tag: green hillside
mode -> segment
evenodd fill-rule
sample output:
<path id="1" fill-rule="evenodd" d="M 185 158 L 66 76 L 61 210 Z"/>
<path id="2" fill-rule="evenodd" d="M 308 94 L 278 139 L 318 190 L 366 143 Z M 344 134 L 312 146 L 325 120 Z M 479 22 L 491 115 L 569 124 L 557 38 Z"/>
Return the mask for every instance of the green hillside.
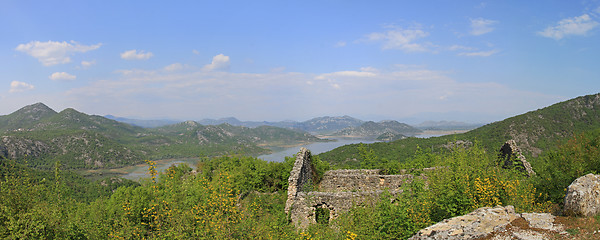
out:
<path id="1" fill-rule="evenodd" d="M 335 133 L 332 135 L 339 136 L 364 137 L 369 138 L 375 138 L 383 134 L 394 134 L 413 135 L 417 133 L 421 133 L 423 131 L 406 124 L 395 121 L 382 121 L 378 122 L 368 121 L 356 127 L 349 127 Z"/>
<path id="2" fill-rule="evenodd" d="M 269 162 L 246 156 L 226 156 L 200 159 L 193 173 L 188 165 L 172 166 L 159 173 L 154 162 L 148 161 L 149 179 L 143 179 L 138 183 L 112 177 L 92 181 L 67 170 L 62 162 L 52 165 L 50 170 L 38 170 L 0 156 L 0 239 L 103 239 L 107 238 L 134 239 L 407 239 L 421 229 L 446 219 L 468 213 L 478 208 L 511 205 L 518 212 L 555 213 L 561 207 L 566 187 L 577 177 L 600 170 L 600 131 L 597 119 L 598 97 L 594 95 L 579 98 L 482 127 L 465 134 L 427 139 L 409 138 L 389 143 L 363 144 L 335 149 L 338 154 L 355 154 L 357 161 L 341 161 L 336 164 L 382 167 L 381 163 L 419 169 L 426 166 L 441 166 L 434 171 L 413 170 L 407 173 L 426 176 L 426 181 L 416 178 L 397 195 L 385 194 L 371 203 L 353 206 L 348 212 L 339 211 L 336 218 L 320 221 L 299 232 L 285 212 L 288 179 L 294 163 L 293 157 L 281 162 Z M 285 131 L 275 128 L 250 129 L 228 125 L 206 126 L 193 122 L 185 122 L 136 134 L 141 146 L 151 147 L 190 146 L 222 146 L 233 143 L 276 140 L 282 138 L 304 140 L 304 134 L 287 135 Z M 102 150 L 104 144 L 90 143 L 92 139 L 112 140 L 107 136 L 79 126 L 75 129 L 6 132 L 2 138 L 17 142 L 16 137 L 30 145 L 23 150 L 33 154 L 35 149 L 53 151 L 45 139 L 69 136 L 54 142 L 79 142 L 80 147 L 89 144 Z M 543 151 L 542 155 L 531 160 L 537 175 L 530 177 L 515 170 L 505 169 L 495 164 L 496 145 L 513 136 L 522 137 L 534 147 Z M 567 232 L 549 236 L 559 239 L 593 239 L 600 223 L 599 218 L 561 217 Z M 317 156 L 313 160 L 319 171 L 329 169 L 329 164 Z M 256 134 L 253 139 L 238 134 L 250 132 Z M 450 143 L 472 147 L 451 148 Z M 1 145 L 5 154 L 14 148 Z M 28 159 L 33 160 L 39 156 L 29 155 Z M 481 144 L 470 143 L 478 138 Z M 406 165 L 398 164 L 402 158 Z"/>
<path id="3" fill-rule="evenodd" d="M 559 142 L 577 133 L 600 128 L 600 94 L 594 94 L 580 97 L 555 104 L 545 108 L 533 111 L 483 126 L 465 133 L 424 139 L 416 138 L 409 138 L 391 142 L 380 142 L 367 145 L 368 150 L 373 150 L 375 155 L 390 162 L 405 162 L 413 157 L 418 148 L 424 151 L 442 152 L 448 150 L 448 143 L 460 140 L 479 143 L 488 153 L 495 154 L 504 142 L 511 139 L 515 140 L 526 156 L 537 156 L 543 152 L 552 148 Z M 320 154 L 321 159 L 331 162 L 334 166 L 342 168 L 347 167 L 359 167 L 361 159 L 357 144 L 340 147 L 328 152 Z"/>
<path id="4" fill-rule="evenodd" d="M 156 159 L 230 155 L 234 154 L 257 155 L 268 153 L 274 148 L 320 141 L 324 141 L 307 133 L 281 128 L 266 126 L 254 128 L 241 127 L 224 124 L 215 126 L 205 125 L 190 121 L 152 129 L 146 129 L 98 116 L 88 115 L 70 108 L 57 113 L 40 102 L 23 108 L 11 114 L 0 117 L 0 157 L 15 160 L 20 163 L 42 169 L 50 169 L 56 161 L 62 162 L 67 168 L 80 169 L 113 168 L 141 163 L 145 159 Z"/>
<path id="5" fill-rule="evenodd" d="M 30 127 L 39 121 L 48 118 L 58 113 L 48 107 L 42 103 L 36 103 L 22 108 L 8 115 L 0 116 L 0 132 L 11 131 L 17 130 Z"/>

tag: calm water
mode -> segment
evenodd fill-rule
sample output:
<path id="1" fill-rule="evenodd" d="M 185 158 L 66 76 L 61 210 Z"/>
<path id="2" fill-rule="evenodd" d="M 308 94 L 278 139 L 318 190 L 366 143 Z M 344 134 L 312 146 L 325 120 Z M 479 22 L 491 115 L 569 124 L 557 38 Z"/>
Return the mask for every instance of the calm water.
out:
<path id="1" fill-rule="evenodd" d="M 201 159 L 197 158 L 185 158 L 181 159 L 169 159 L 156 161 L 156 170 L 160 173 L 168 168 L 172 165 L 178 165 L 184 163 L 191 167 L 195 169 L 196 163 Z M 129 173 L 122 176 L 124 178 L 137 181 L 142 178 L 150 178 L 150 175 L 148 173 L 148 164 L 140 164 L 135 166 L 127 167 L 132 169 L 126 169 Z"/>
<path id="2" fill-rule="evenodd" d="M 309 149 L 314 155 L 332 150 L 336 148 L 344 145 L 362 143 L 372 143 L 376 142 L 375 140 L 361 139 L 335 139 L 338 141 L 330 142 L 318 142 L 294 147 L 264 155 L 258 156 L 258 158 L 268 161 L 277 162 L 281 162 L 285 160 L 285 157 L 289 157 L 295 155 L 300 149 L 302 147 Z M 170 159 L 157 161 L 157 171 L 160 172 L 166 169 L 173 164 L 177 165 L 183 163 L 185 163 L 194 168 L 199 159 L 197 158 L 186 158 L 184 159 Z M 142 164 L 127 168 L 133 168 L 126 171 L 130 172 L 122 177 L 133 180 L 138 180 L 141 178 L 148 178 L 150 177 L 147 172 L 148 168 L 148 164 Z M 421 138 L 436 137 L 444 134 L 422 134 L 415 136 Z"/>
<path id="3" fill-rule="evenodd" d="M 338 141 L 332 142 L 318 142 L 286 149 L 282 151 L 274 152 L 270 154 L 264 155 L 259 156 L 258 158 L 262 159 L 267 161 L 280 162 L 284 161 L 286 156 L 292 156 L 298 152 L 299 152 L 300 148 L 304 147 L 310 150 L 313 155 L 329 151 L 338 147 L 345 145 L 359 143 L 374 143 L 374 140 L 356 139 L 335 139 Z"/>

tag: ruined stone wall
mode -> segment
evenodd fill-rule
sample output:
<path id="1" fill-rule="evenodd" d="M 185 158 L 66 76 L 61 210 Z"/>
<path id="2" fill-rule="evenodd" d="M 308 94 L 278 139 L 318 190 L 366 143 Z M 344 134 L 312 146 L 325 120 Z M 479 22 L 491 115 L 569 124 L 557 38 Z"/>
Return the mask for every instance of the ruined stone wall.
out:
<path id="1" fill-rule="evenodd" d="M 312 182 L 314 169 L 312 169 L 312 161 L 311 154 L 309 150 L 305 148 L 301 148 L 299 153 L 298 153 L 292 170 L 288 179 L 288 197 L 286 203 L 285 212 L 288 213 L 291 205 L 296 197 L 297 192 L 304 190 L 306 185 Z"/>
<path id="2" fill-rule="evenodd" d="M 385 191 L 381 190 L 378 190 L 376 191 L 338 192 L 333 193 L 327 192 L 299 192 L 294 200 L 290 209 L 290 217 L 295 226 L 301 228 L 305 228 L 310 224 L 316 223 L 316 210 L 319 208 L 327 208 L 329 211 L 328 219 L 336 219 L 340 213 L 346 212 L 356 205 L 373 204 L 379 200 L 379 196 Z M 392 190 L 394 191 L 388 191 L 393 195 L 401 194 L 402 190 Z"/>
<path id="3" fill-rule="evenodd" d="M 409 183 L 414 179 L 414 176 L 409 174 L 401 175 L 382 175 L 380 170 L 367 170 L 363 169 L 357 170 L 334 170 L 325 172 L 324 176 L 319 185 L 319 191 L 312 191 L 311 185 L 314 171 L 311 164 L 311 155 L 309 150 L 303 147 L 298 154 L 295 163 L 288 180 L 288 197 L 285 210 L 289 215 L 296 227 L 305 228 L 310 224 L 316 222 L 316 213 L 318 208 L 324 208 L 328 210 L 329 215 L 327 219 L 334 219 L 341 213 L 347 211 L 353 206 L 360 204 L 369 204 L 378 201 L 381 194 L 386 190 L 393 195 L 400 194 L 402 185 Z"/>
<path id="4" fill-rule="evenodd" d="M 388 189 L 398 189 L 403 185 L 412 181 L 414 176 L 409 174 L 405 175 L 383 175 L 379 174 L 380 170 L 336 170 L 332 171 L 329 171 L 325 173 L 320 183 L 319 190 L 325 192 L 363 191 L 374 191 Z"/>

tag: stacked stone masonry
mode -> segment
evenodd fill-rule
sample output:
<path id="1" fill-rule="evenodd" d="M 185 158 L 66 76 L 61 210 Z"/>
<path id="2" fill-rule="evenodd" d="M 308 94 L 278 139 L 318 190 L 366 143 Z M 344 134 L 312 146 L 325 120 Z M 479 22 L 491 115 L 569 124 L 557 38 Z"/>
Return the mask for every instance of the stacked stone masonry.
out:
<path id="1" fill-rule="evenodd" d="M 316 223 L 316 213 L 318 208 L 324 208 L 328 210 L 329 215 L 328 219 L 335 219 L 340 213 L 348 211 L 352 206 L 363 204 L 368 204 L 376 202 L 381 194 L 387 191 L 393 195 L 396 195 L 402 192 L 401 187 L 406 184 L 411 183 L 415 176 L 409 174 L 399 175 L 383 175 L 379 169 L 369 170 L 364 169 L 356 170 L 334 170 L 325 172 L 323 177 L 318 186 L 311 186 L 314 181 L 314 170 L 312 166 L 310 151 L 305 148 L 301 148 L 289 178 L 288 197 L 285 210 L 290 216 L 291 220 L 297 228 L 306 228 L 309 224 Z M 311 191 L 316 188 L 320 191 Z"/>

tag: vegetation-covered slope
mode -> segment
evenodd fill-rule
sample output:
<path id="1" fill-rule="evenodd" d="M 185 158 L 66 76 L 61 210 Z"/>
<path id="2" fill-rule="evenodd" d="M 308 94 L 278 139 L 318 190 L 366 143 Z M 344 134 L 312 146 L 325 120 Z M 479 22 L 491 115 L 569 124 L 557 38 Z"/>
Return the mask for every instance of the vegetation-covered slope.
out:
<path id="1" fill-rule="evenodd" d="M 395 169 L 409 169 L 406 173 L 418 175 L 426 174 L 426 181 L 416 177 L 398 196 L 383 194 L 380 198 L 353 208 L 348 212 L 337 212 L 335 218 L 319 221 L 306 229 L 296 230 L 284 211 L 289 173 L 294 163 L 290 157 L 283 162 L 266 162 L 252 157 L 230 156 L 200 160 L 195 174 L 186 165 L 174 166 L 158 174 L 152 162 L 148 161 L 151 178 L 143 180 L 140 186 L 113 179 L 107 179 L 91 184 L 81 177 L 74 176 L 55 165 L 54 171 L 37 171 L 5 159 L 0 159 L 0 238 L 15 239 L 98 239 L 111 238 L 134 239 L 385 239 L 407 239 L 421 229 L 447 218 L 465 214 L 477 208 L 512 205 L 519 212 L 550 212 L 560 208 L 566 187 L 576 178 L 588 173 L 600 171 L 600 130 L 594 130 L 596 123 L 577 124 L 575 119 L 584 119 L 597 107 L 584 97 L 553 106 L 563 110 L 582 105 L 589 110 L 578 118 L 554 120 L 566 126 L 556 126 L 557 130 L 567 129 L 568 135 L 579 132 L 562 143 L 548 146 L 540 156 L 530 159 L 538 174 L 530 178 L 515 170 L 501 168 L 496 163 L 496 157 L 477 143 L 436 148 L 432 152 L 426 147 L 412 153 L 405 163 L 394 162 Z M 198 133 L 207 133 L 205 127 L 193 122 L 163 128 L 161 137 L 167 139 L 182 134 L 198 141 Z M 422 144 L 439 144 L 454 137 L 425 139 L 408 138 L 383 147 L 395 146 L 398 154 L 403 154 L 407 148 Z M 357 146 L 359 157 L 373 164 L 386 162 L 373 147 L 381 144 Z M 600 217 L 584 219 L 574 217 L 569 220 L 595 222 L 581 239 L 594 239 L 600 222 Z M 558 239 L 574 239 L 583 234 L 583 229 L 567 228 L 566 234 L 554 236 Z M 535 112 L 544 119 L 552 115 L 543 109 Z M 547 136 L 539 127 L 532 136 Z M 316 159 L 316 163 L 326 170 L 328 164 Z M 422 171 L 421 167 L 439 167 L 431 171 Z M 527 126 L 508 121 L 507 126 Z M 495 132 L 484 129 L 479 135 Z M 561 136 L 556 134 L 554 141 L 559 143 Z M 480 142 L 495 142 L 494 137 Z M 221 132 L 224 140 L 227 133 Z"/>
<path id="2" fill-rule="evenodd" d="M 8 115 L 0 116 L 0 132 L 11 131 L 18 130 L 22 128 L 27 128 L 32 126 L 39 121 L 47 118 L 52 116 L 57 113 L 42 103 L 36 103 L 22 108 Z"/>
<path id="3" fill-rule="evenodd" d="M 425 164 L 446 167 L 426 172 L 414 170 L 413 174 L 427 174 L 427 184 L 418 178 L 404 187 L 405 191 L 396 197 L 385 193 L 380 198 L 353 208 L 348 212 L 337 212 L 337 218 L 317 222 L 306 229 L 296 230 L 284 211 L 288 178 L 294 162 L 290 157 L 284 162 L 266 162 L 256 158 L 236 156 L 205 159 L 199 163 L 195 175 L 186 165 L 174 166 L 158 174 L 150 161 L 149 169 L 152 178 L 143 180 L 141 185 L 120 186 L 108 194 L 97 185 L 88 189 L 98 189 L 102 193 L 94 199 L 82 198 L 77 196 L 93 196 L 68 190 L 79 179 L 67 177 L 66 173 L 59 170 L 52 174 L 44 173 L 45 181 L 28 173 L 11 170 L 0 173 L 0 238 L 13 239 L 102 239 L 106 238 L 135 239 L 407 239 L 421 229 L 442 220 L 470 212 L 480 207 L 487 207 L 513 205 L 518 212 L 550 212 L 553 206 L 560 208 L 560 199 L 556 200 L 554 195 L 564 195 L 564 188 L 576 177 L 587 172 L 600 170 L 600 132 L 574 138 L 544 159 L 545 166 L 536 177 L 527 177 L 514 171 L 499 168 L 479 145 L 468 148 L 457 148 L 442 154 L 418 153 L 411 164 Z M 568 229 L 566 234 L 556 239 L 574 239 L 584 234 L 582 229 Z M 582 239 L 593 239 L 600 223 L 599 217 L 594 224 Z M 102 186 L 112 190 L 111 184 L 119 182 L 111 179 L 98 182 Z M 572 218 L 572 221 L 594 221 L 594 219 Z"/>
<path id="4" fill-rule="evenodd" d="M 447 149 L 448 143 L 459 140 L 471 142 L 478 142 L 490 153 L 496 153 L 504 142 L 511 139 L 515 140 L 526 156 L 537 156 L 544 151 L 555 147 L 557 143 L 575 134 L 600 127 L 600 94 L 594 94 L 580 97 L 552 105 L 548 107 L 530 112 L 489 124 L 462 134 L 449 135 L 425 139 L 415 138 L 409 138 L 391 142 L 381 142 L 370 144 L 366 148 L 373 150 L 375 155 L 390 162 L 404 162 L 411 158 L 419 147 L 425 151 L 441 152 Z M 357 144 L 343 146 L 318 156 L 338 167 L 359 167 L 361 158 Z"/>
<path id="5" fill-rule="evenodd" d="M 153 129 L 145 129 L 98 116 L 90 115 L 71 109 L 66 109 L 58 113 L 40 103 L 23 108 L 9 115 L 0 116 L 0 156 L 43 169 L 50 169 L 56 161 L 60 161 L 69 168 L 111 168 L 140 163 L 144 159 L 161 159 L 166 158 L 212 156 L 235 154 L 258 155 L 270 152 L 270 148 L 309 143 L 322 140 L 307 133 L 281 128 L 265 126 L 254 128 L 241 127 L 224 124 L 216 126 L 206 126 L 190 121 Z"/>
<path id="6" fill-rule="evenodd" d="M 357 127 L 349 127 L 335 133 L 332 135 L 339 136 L 364 137 L 371 138 L 375 138 L 383 134 L 391 134 L 414 135 L 423 131 L 406 124 L 395 121 L 385 121 L 377 122 L 369 121 L 364 123 Z"/>

